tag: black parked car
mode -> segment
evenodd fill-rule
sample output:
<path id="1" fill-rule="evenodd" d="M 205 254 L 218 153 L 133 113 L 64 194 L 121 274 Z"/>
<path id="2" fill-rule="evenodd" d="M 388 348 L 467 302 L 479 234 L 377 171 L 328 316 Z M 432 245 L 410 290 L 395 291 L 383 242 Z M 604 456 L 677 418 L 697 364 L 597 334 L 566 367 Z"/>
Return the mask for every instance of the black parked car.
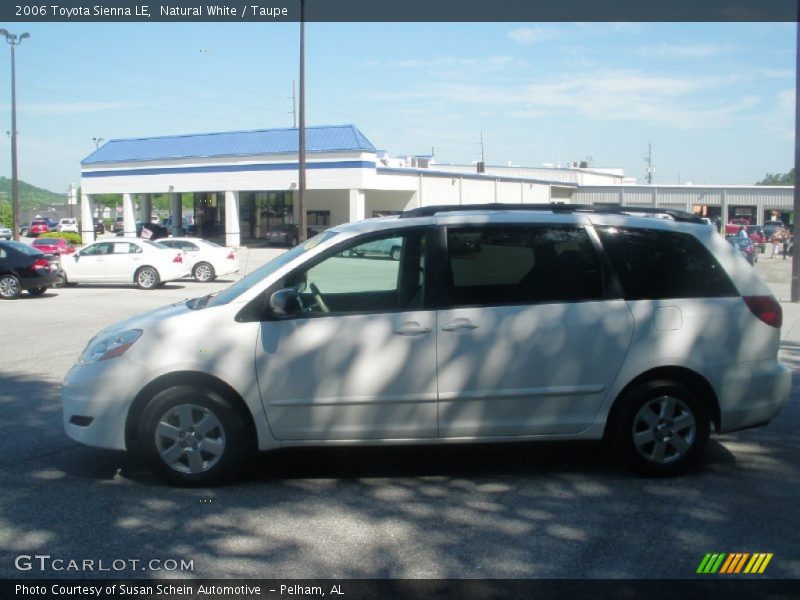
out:
<path id="1" fill-rule="evenodd" d="M 147 239 L 153 241 L 164 238 L 169 237 L 169 229 L 165 226 L 154 223 L 146 224 L 141 222 L 136 224 L 136 237 Z M 124 235 L 123 230 L 116 233 L 118 237 Z M 143 236 L 142 232 L 145 227 L 149 231 Z"/>
<path id="2" fill-rule="evenodd" d="M 269 232 L 268 239 L 271 245 L 281 245 L 296 246 L 299 239 L 299 230 L 296 224 L 284 224 L 276 227 Z"/>
<path id="3" fill-rule="evenodd" d="M 105 233 L 106 229 L 104 220 L 101 218 L 94 218 L 94 233 L 99 234 Z"/>
<path id="4" fill-rule="evenodd" d="M 23 290 L 27 290 L 30 295 L 37 296 L 43 295 L 48 288 L 60 282 L 60 264 L 57 257 L 51 255 L 47 255 L 27 244 L 13 241 L 0 241 L 0 299 L 18 299 Z"/>

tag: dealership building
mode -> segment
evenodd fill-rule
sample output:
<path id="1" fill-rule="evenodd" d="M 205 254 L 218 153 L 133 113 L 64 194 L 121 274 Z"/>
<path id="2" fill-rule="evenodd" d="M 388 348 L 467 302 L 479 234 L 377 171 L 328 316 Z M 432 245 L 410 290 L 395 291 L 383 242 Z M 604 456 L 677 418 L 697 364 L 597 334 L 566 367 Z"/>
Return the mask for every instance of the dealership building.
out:
<path id="1" fill-rule="evenodd" d="M 789 221 L 793 187 L 740 186 L 642 186 L 625 177 L 621 169 L 601 169 L 585 163 L 540 167 L 440 164 L 431 156 L 394 157 L 377 148 L 353 125 L 307 127 L 306 131 L 306 191 L 304 201 L 311 232 L 346 222 L 390 214 L 425 205 L 463 205 L 486 203 L 540 204 L 544 203 L 617 204 L 676 208 L 724 219 L 745 214 L 758 224 L 777 216 Z M 81 217 L 84 242 L 95 239 L 92 224 L 97 194 L 121 194 L 125 234 L 134 235 L 136 221 L 149 222 L 154 195 L 169 195 L 171 222 L 180 227 L 183 201 L 189 194 L 198 235 L 224 240 L 225 245 L 237 246 L 260 242 L 279 225 L 298 223 L 298 132 L 297 128 L 228 132 L 110 140 L 81 162 Z"/>

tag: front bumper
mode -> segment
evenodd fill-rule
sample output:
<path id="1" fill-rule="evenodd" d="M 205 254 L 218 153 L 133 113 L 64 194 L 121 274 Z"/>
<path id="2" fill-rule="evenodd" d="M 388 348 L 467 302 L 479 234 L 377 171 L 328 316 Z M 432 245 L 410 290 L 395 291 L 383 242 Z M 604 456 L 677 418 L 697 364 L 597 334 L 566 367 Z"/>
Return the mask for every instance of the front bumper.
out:
<path id="1" fill-rule="evenodd" d="M 775 360 L 753 362 L 737 364 L 721 373 L 719 379 L 720 433 L 733 431 L 767 423 L 780 413 L 788 401 L 791 389 L 791 371 L 787 366 Z"/>
<path id="2" fill-rule="evenodd" d="M 61 395 L 64 428 L 67 435 L 71 438 L 86 445 L 103 448 L 121 450 L 126 449 L 125 438 L 125 428 L 127 416 L 135 396 L 151 377 L 151 372 L 140 365 L 122 356 L 90 365 L 76 365 L 68 372 L 63 385 Z"/>

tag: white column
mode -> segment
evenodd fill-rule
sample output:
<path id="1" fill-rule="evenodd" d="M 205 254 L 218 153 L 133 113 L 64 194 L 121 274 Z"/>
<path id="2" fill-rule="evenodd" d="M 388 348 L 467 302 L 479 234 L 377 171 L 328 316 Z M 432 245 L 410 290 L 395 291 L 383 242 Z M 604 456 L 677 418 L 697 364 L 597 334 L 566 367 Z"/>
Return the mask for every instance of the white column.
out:
<path id="1" fill-rule="evenodd" d="M 236 247 L 240 246 L 241 240 L 240 232 L 239 209 L 239 191 L 225 191 L 225 242 L 226 246 L 232 246 Z"/>
<path id="2" fill-rule="evenodd" d="M 92 243 L 95 239 L 93 214 L 93 210 L 91 200 L 91 196 L 86 194 L 81 194 L 81 229 L 82 243 L 87 244 Z"/>
<path id="3" fill-rule="evenodd" d="M 123 231 L 125 236 L 131 237 L 135 237 L 136 233 L 135 226 L 136 225 L 135 218 L 133 194 L 127 193 L 123 193 Z"/>
<path id="4" fill-rule="evenodd" d="M 721 215 L 722 221 L 721 228 L 721 232 L 724 236 L 725 232 L 725 227 L 729 220 L 729 215 L 727 198 L 727 194 L 724 188 L 721 193 Z"/>
<path id="5" fill-rule="evenodd" d="M 152 215 L 152 198 L 150 194 L 140 194 L 140 217 L 141 215 L 140 221 L 143 223 L 150 223 Z"/>
<path id="6" fill-rule="evenodd" d="M 171 233 L 174 236 L 178 236 L 182 235 L 182 207 L 181 194 L 173 193 L 169 193 L 170 211 Z"/>
<path id="7" fill-rule="evenodd" d="M 349 221 L 351 222 L 363 220 L 367 217 L 365 215 L 366 209 L 366 195 L 364 190 L 357 190 L 351 189 L 349 192 Z"/>

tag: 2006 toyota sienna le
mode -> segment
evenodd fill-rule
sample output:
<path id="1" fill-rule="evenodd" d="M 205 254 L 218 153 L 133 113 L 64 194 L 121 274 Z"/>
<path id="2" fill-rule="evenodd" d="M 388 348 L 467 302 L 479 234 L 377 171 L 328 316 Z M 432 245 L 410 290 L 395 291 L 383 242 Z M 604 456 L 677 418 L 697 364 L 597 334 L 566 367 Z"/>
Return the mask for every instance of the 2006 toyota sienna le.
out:
<path id="1" fill-rule="evenodd" d="M 715 230 L 689 213 L 559 205 L 497 205 L 422 207 L 394 216 L 337 226 L 292 249 L 218 293 L 168 306 L 114 325 L 95 336 L 66 377 L 62 393 L 64 426 L 69 436 L 88 445 L 139 452 L 159 475 L 175 484 L 204 485 L 232 477 L 251 452 L 282 447 L 336 444 L 387 444 L 608 438 L 627 465 L 645 474 L 672 474 L 699 462 L 711 429 L 726 432 L 766 424 L 780 412 L 790 392 L 790 371 L 777 360 L 782 309 L 760 277 Z M 390 239 L 400 257 L 367 256 L 359 247 Z"/>

